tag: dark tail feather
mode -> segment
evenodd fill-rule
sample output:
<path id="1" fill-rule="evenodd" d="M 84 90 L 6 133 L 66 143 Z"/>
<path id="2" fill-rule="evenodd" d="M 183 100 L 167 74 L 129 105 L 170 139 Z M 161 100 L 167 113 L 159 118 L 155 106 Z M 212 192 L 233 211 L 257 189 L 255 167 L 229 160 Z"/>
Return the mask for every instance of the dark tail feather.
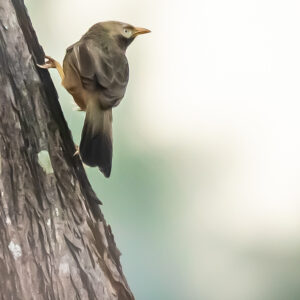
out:
<path id="1" fill-rule="evenodd" d="M 111 109 L 107 110 L 101 110 L 100 106 L 96 105 L 89 104 L 87 108 L 86 116 L 81 138 L 80 146 L 79 151 L 83 162 L 88 165 L 92 167 L 98 166 L 100 170 L 106 177 L 110 177 L 112 162 L 112 113 Z"/>

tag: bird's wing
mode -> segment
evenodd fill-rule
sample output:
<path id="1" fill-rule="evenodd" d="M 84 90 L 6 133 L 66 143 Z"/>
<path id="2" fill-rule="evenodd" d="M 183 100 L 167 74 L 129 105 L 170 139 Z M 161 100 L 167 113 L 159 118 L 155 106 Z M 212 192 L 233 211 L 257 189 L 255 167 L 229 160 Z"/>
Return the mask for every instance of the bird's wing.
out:
<path id="1" fill-rule="evenodd" d="M 102 87 L 107 88 L 113 84 L 118 86 L 118 88 L 122 87 L 126 87 L 128 80 L 128 64 L 125 55 L 117 55 L 113 52 L 109 52 L 105 47 L 97 44 L 93 41 L 84 41 L 76 44 L 72 47 L 73 61 L 82 79 L 83 84 L 87 81 L 94 81 L 92 82 L 97 83 Z"/>

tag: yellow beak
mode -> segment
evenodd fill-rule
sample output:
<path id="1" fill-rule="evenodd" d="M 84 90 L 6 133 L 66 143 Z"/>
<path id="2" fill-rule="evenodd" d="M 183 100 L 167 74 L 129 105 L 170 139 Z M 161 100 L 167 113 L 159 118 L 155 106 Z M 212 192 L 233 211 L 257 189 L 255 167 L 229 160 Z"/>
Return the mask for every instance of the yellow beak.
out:
<path id="1" fill-rule="evenodd" d="M 134 28 L 134 32 L 133 36 L 136 37 L 138 35 L 149 33 L 151 32 L 151 31 L 145 28 L 134 27 L 136 28 Z"/>

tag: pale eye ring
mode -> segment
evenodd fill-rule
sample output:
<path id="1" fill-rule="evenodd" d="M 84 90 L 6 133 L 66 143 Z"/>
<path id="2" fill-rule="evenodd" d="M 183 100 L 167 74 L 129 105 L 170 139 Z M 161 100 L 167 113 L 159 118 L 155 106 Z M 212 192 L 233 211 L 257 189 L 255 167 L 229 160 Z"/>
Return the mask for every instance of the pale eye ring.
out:
<path id="1" fill-rule="evenodd" d="M 131 34 L 131 30 L 127 28 L 124 28 L 124 32 L 126 36 L 130 36 Z"/>

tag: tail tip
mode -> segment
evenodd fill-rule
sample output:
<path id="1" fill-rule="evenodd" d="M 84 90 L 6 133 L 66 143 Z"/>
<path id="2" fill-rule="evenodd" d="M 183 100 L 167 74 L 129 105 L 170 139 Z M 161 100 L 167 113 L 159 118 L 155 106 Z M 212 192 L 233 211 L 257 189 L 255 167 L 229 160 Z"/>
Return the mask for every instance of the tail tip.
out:
<path id="1" fill-rule="evenodd" d="M 100 167 L 99 165 L 99 169 L 103 174 L 106 178 L 109 178 L 111 174 L 111 167 Z"/>

